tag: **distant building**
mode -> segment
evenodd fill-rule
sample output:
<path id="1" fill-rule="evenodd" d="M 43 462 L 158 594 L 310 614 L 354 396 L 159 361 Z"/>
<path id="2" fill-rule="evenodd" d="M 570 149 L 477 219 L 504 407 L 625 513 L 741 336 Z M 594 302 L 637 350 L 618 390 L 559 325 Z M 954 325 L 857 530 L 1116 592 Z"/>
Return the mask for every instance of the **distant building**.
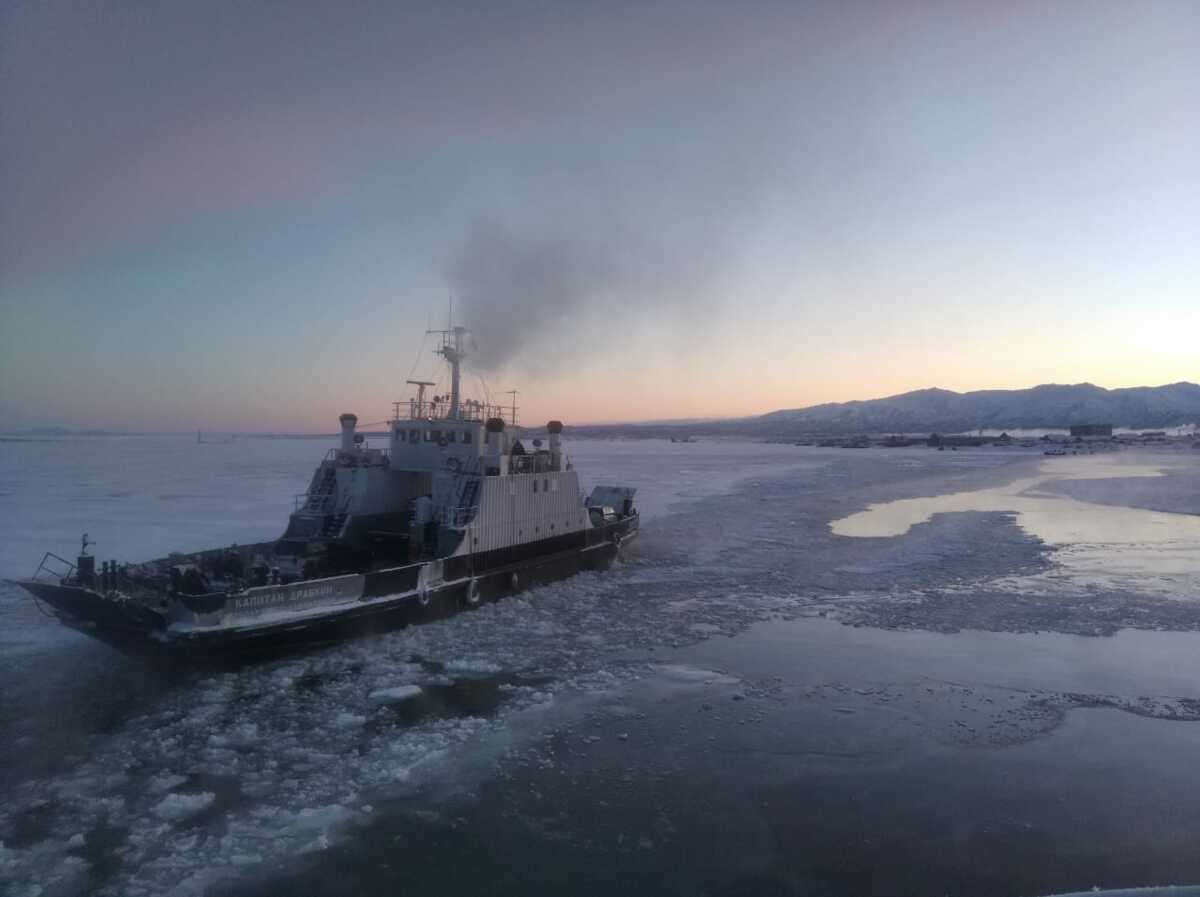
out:
<path id="1" fill-rule="evenodd" d="M 1076 424 L 1070 426 L 1070 435 L 1073 437 L 1111 437 L 1113 434 L 1113 424 Z"/>

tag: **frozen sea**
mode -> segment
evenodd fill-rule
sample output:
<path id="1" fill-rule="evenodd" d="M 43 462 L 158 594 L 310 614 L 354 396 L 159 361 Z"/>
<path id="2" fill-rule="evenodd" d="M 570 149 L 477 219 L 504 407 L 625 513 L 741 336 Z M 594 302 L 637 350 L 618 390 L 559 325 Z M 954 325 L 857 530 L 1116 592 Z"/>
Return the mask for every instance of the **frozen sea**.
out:
<path id="1" fill-rule="evenodd" d="M 605 574 L 587 574 L 442 621 L 237 670 L 162 676 L 46 619 L 18 589 L 0 585 L 0 893 L 17 895 L 386 894 L 1028 894 L 1200 882 L 1200 768 L 1200 452 L 1180 449 L 1055 458 L 1018 450 L 839 450 L 738 442 L 595 441 L 567 446 L 586 483 L 636 484 L 644 529 L 632 556 Z M 251 439 L 203 445 L 185 437 L 96 437 L 0 442 L 0 578 L 29 575 L 46 549 L 70 558 L 87 530 L 101 558 L 132 559 L 275 536 L 329 442 L 309 439 Z"/>

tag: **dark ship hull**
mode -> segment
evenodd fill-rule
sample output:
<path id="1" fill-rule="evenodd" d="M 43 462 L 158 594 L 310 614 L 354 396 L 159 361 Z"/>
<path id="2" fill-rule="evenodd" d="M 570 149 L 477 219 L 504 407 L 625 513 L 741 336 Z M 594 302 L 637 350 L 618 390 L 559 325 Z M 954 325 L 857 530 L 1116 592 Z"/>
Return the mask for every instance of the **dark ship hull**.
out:
<path id="1" fill-rule="evenodd" d="M 476 555 L 466 554 L 396 566 L 221 592 L 183 594 L 147 585 L 124 570 L 104 576 L 33 579 L 18 582 L 64 624 L 132 656 L 170 662 L 202 663 L 261 658 L 385 631 L 454 614 L 541 585 L 565 579 L 580 572 L 607 568 L 639 530 L 636 512 L 601 527 Z M 184 562 L 194 556 L 176 556 L 156 564 Z M 243 552 L 269 546 L 245 546 Z"/>

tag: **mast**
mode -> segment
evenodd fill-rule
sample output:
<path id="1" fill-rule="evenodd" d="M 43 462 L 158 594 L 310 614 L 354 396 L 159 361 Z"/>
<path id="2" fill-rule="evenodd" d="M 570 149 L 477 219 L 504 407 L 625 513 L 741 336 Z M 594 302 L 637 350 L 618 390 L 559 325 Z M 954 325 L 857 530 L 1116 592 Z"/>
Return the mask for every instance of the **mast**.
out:
<path id="1" fill-rule="evenodd" d="M 442 336 L 442 345 L 435 353 L 444 357 L 451 367 L 451 396 L 449 412 L 447 416 L 451 419 L 457 419 L 460 415 L 460 362 L 465 356 L 463 348 L 463 338 L 467 331 L 465 327 L 459 326 L 452 326 L 446 330 L 431 330 L 426 333 Z"/>
<path id="2" fill-rule="evenodd" d="M 505 395 L 509 395 L 512 397 L 511 402 L 511 418 L 510 423 L 515 427 L 517 423 L 517 410 L 516 399 L 518 392 L 516 389 L 505 391 Z"/>

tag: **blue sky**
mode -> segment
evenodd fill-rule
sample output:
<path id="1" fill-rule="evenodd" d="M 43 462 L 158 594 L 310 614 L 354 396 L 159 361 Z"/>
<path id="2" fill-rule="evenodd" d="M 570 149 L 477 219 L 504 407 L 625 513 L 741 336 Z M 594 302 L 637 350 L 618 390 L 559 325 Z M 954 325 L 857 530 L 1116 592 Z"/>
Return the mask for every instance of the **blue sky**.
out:
<path id="1" fill-rule="evenodd" d="M 664 3 L 648 4 L 160 4 L 154 8 L 15 3 L 0 12 L 0 412 L 8 427 L 55 425 L 161 430 L 325 430 L 343 409 L 382 420 L 417 360 L 426 323 L 443 321 L 450 298 L 480 344 L 475 371 L 497 392 L 518 386 L 529 419 L 614 420 L 741 414 L 939 386 L 961 390 L 1089 380 L 1110 387 L 1200 379 L 1194 338 L 1200 326 L 1200 8 L 1195 3 Z M 436 360 L 426 352 L 417 372 L 436 375 Z"/>

